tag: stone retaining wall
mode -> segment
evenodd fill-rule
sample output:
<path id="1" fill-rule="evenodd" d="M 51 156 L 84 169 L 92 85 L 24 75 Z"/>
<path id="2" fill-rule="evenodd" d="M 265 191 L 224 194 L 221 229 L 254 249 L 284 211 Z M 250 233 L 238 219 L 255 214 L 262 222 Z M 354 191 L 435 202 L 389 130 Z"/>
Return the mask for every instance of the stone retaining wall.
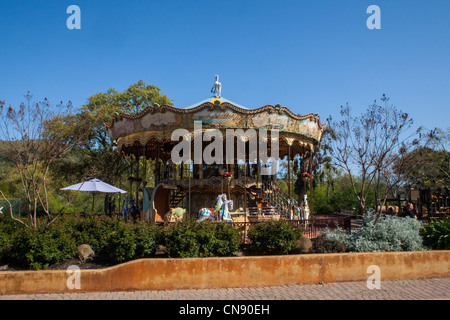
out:
<path id="1" fill-rule="evenodd" d="M 75 274 L 69 274 L 65 270 L 33 271 L 8 271 L 0 272 L 0 294 L 75 292 L 187 289 L 237 287 L 270 286 L 339 282 L 344 281 L 365 281 L 371 274 L 366 271 L 371 264 L 379 266 L 381 273 L 381 280 L 410 279 L 437 277 L 450 277 L 450 251 L 419 251 L 413 252 L 366 253 L 323 254 L 213 258 L 175 259 L 141 259 L 104 269 L 94 270 L 82 270 Z M 79 275 L 80 289 L 68 289 L 68 278 Z"/>

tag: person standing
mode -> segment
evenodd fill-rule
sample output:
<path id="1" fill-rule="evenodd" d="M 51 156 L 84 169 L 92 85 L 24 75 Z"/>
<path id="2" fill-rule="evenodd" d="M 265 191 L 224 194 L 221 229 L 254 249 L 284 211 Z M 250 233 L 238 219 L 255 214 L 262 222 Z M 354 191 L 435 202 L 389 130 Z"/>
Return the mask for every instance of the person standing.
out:
<path id="1" fill-rule="evenodd" d="M 409 203 L 406 211 L 405 217 L 409 217 L 417 220 L 417 214 L 415 208 L 414 210 L 414 205 L 411 203 Z"/>

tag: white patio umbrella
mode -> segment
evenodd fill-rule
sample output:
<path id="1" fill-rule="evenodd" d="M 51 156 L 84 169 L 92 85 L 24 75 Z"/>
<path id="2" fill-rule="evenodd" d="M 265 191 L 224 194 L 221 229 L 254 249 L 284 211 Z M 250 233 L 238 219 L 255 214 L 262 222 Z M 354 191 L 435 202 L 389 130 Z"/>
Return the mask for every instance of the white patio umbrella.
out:
<path id="1" fill-rule="evenodd" d="M 86 191 L 95 192 L 112 193 L 126 193 L 128 192 L 118 188 L 117 188 L 98 179 L 94 179 L 87 181 L 70 186 L 60 189 L 63 190 Z M 94 201 L 95 193 L 93 195 L 93 201 L 92 210 L 93 212 L 94 205 Z"/>

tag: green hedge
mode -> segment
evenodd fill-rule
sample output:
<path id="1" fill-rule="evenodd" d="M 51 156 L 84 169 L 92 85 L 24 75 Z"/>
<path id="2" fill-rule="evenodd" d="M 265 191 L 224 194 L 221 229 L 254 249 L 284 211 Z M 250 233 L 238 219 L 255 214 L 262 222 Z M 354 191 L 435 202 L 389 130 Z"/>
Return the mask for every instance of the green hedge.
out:
<path id="1" fill-rule="evenodd" d="M 114 262 L 118 263 L 140 258 L 150 257 L 154 256 L 159 245 L 164 245 L 167 249 L 167 254 L 171 257 L 200 257 L 231 256 L 239 249 L 240 241 L 239 231 L 225 223 L 219 223 L 187 221 L 161 227 L 143 222 L 126 222 L 118 218 L 108 217 L 85 217 L 68 215 L 61 217 L 49 225 L 47 221 L 41 221 L 36 229 L 31 229 L 9 219 L 0 219 L 0 258 L 2 262 L 23 268 L 37 270 L 47 268 L 53 264 L 69 258 L 77 258 L 77 247 L 82 244 L 89 244 L 97 255 L 108 257 Z"/>
<path id="2" fill-rule="evenodd" d="M 63 223 L 59 222 L 51 225 L 40 224 L 35 228 L 28 228 L 22 225 L 17 228 L 15 234 L 9 234 L 8 245 L 3 252 L 3 259 L 10 263 L 35 270 L 44 269 L 52 264 L 70 257 L 76 256 L 76 242 L 70 231 L 66 229 Z"/>
<path id="3" fill-rule="evenodd" d="M 155 225 L 142 223 L 128 223 L 118 218 L 98 217 L 64 216 L 49 225 L 47 221 L 41 221 L 36 229 L 28 228 L 10 219 L 1 219 L 0 224 L 0 258 L 2 262 L 34 270 L 44 269 L 57 262 L 70 258 L 77 258 L 77 247 L 82 244 L 89 244 L 96 254 L 107 256 L 115 262 L 122 262 L 139 258 L 150 257 L 154 255 L 159 244 L 160 234 L 159 228 Z"/>
<path id="4" fill-rule="evenodd" d="M 294 252 L 297 247 L 297 241 L 302 237 L 302 231 L 284 220 L 269 220 L 255 225 L 249 230 L 248 236 L 251 242 L 249 246 L 249 252 L 256 254 L 267 254 L 271 255 L 276 254 L 288 254 Z"/>
<path id="5" fill-rule="evenodd" d="M 53 264 L 69 258 L 77 258 L 77 246 L 88 243 L 97 255 L 108 257 L 114 262 L 118 263 L 135 259 L 154 256 L 158 246 L 165 245 L 167 256 L 176 258 L 199 257 L 218 257 L 235 255 L 241 244 L 239 231 L 230 224 L 205 221 L 201 223 L 191 220 L 166 225 L 162 227 L 142 222 L 133 223 L 110 217 L 85 217 L 68 215 L 60 218 L 49 225 L 47 221 L 41 221 L 35 229 L 28 228 L 6 217 L 0 217 L 0 263 L 5 264 L 16 265 L 24 268 L 37 270 L 46 268 Z M 378 251 L 392 251 L 423 250 L 429 247 L 436 249 L 449 249 L 449 221 L 432 221 L 428 226 L 424 226 L 414 219 L 384 216 L 374 225 L 374 215 L 366 214 L 364 218 L 364 226 L 360 231 L 352 235 L 339 230 L 332 232 L 327 232 L 325 236 L 314 240 L 313 252 L 332 252 L 355 251 L 363 252 Z M 301 237 L 301 231 L 284 220 L 270 220 L 253 226 L 248 233 L 250 243 L 247 248 L 250 254 L 287 254 L 296 252 L 298 241 Z"/>
<path id="6" fill-rule="evenodd" d="M 232 256 L 239 249 L 240 243 L 239 231 L 229 224 L 225 223 L 217 223 L 206 221 L 199 223 L 193 220 L 188 220 L 165 226 L 163 232 L 163 239 L 167 254 L 171 257 L 179 257 L 183 258 L 194 257 L 201 257 Z"/>

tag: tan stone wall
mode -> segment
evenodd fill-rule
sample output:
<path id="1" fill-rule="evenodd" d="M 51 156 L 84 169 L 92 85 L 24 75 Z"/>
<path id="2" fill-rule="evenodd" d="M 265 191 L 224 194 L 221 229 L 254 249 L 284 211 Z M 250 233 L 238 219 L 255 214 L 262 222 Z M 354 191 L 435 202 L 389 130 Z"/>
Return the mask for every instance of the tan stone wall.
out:
<path id="1" fill-rule="evenodd" d="M 450 276 L 450 251 L 421 251 L 415 252 L 366 253 L 324 254 L 216 258 L 176 259 L 142 259 L 101 270 L 81 270 L 81 289 L 68 290 L 67 285 L 68 274 L 64 271 L 34 271 L 0 272 L 0 294 L 27 293 L 75 292 L 145 290 L 160 290 L 200 288 L 268 286 L 337 282 L 344 281 L 364 281 L 371 275 L 367 273 L 367 266 L 376 265 L 381 268 L 381 280 L 408 279 Z"/>

